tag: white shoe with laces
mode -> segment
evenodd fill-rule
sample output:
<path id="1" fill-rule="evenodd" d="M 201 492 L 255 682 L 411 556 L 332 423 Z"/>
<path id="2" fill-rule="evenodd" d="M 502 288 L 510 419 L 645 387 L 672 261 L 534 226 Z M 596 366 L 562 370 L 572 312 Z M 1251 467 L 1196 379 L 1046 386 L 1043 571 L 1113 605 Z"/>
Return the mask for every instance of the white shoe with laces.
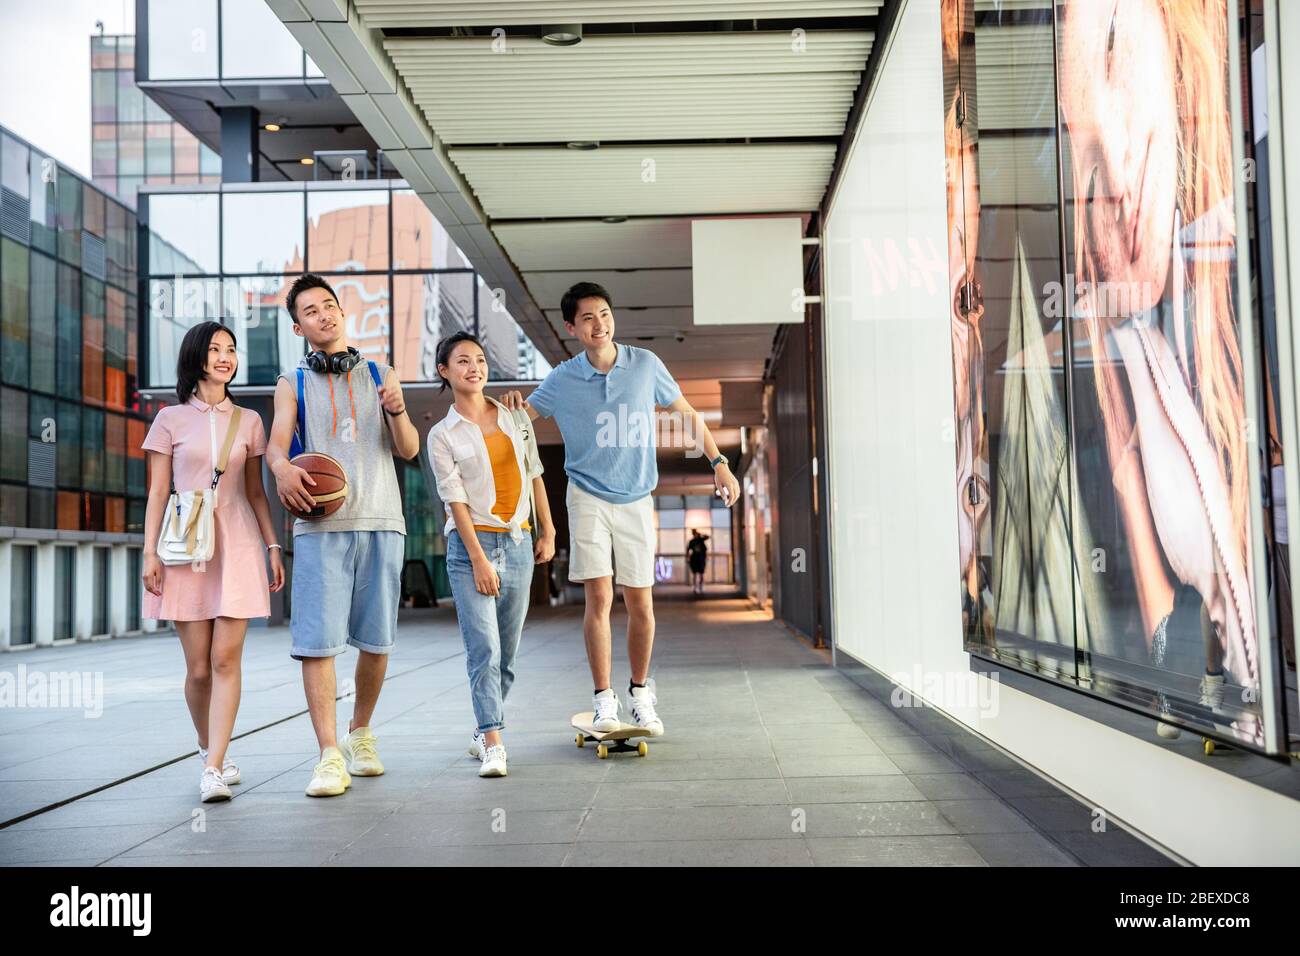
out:
<path id="1" fill-rule="evenodd" d="M 1206 673 L 1202 677 L 1200 685 L 1200 704 L 1218 715 L 1224 714 L 1223 705 L 1225 694 L 1226 676 L 1222 673 L 1215 675 Z"/>
<path id="2" fill-rule="evenodd" d="M 621 723 L 618 716 L 619 706 L 619 701 L 612 689 L 606 689 L 593 697 L 593 707 L 594 711 L 593 724 L 594 729 L 601 732 L 617 730 Z"/>
<path id="3" fill-rule="evenodd" d="M 200 794 L 201 802 L 212 802 L 232 799 L 232 792 L 223 779 L 221 771 L 217 767 L 205 766 L 200 779 Z"/>
<path id="4" fill-rule="evenodd" d="M 501 744 L 488 746 L 482 757 L 482 764 L 479 771 L 479 777 L 502 777 L 507 776 L 507 759 L 505 749 Z"/>
<path id="5" fill-rule="evenodd" d="M 632 688 L 629 704 L 634 724 L 639 727 L 648 729 L 652 737 L 664 735 L 664 726 L 655 709 L 657 698 L 654 691 L 654 682 L 652 678 L 645 686 Z"/>
<path id="6" fill-rule="evenodd" d="M 485 734 L 476 731 L 473 735 L 468 751 L 469 755 L 482 760 L 489 747 L 486 743 Z"/>
<path id="7" fill-rule="evenodd" d="M 223 759 L 222 772 L 222 778 L 224 783 L 228 785 L 234 785 L 240 783 L 242 778 L 238 766 L 230 759 L 228 752 Z M 199 747 L 198 750 L 201 762 L 206 766 L 207 762 L 208 752 L 205 748 Z"/>

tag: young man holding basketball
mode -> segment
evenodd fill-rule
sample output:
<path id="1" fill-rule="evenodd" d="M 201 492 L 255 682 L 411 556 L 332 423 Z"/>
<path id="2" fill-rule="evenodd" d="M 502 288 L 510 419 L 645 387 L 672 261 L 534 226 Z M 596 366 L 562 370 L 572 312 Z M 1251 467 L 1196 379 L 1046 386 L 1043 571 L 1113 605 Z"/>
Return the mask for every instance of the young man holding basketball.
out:
<path id="1" fill-rule="evenodd" d="M 648 679 L 654 635 L 654 619 L 651 593 L 656 539 L 652 493 L 658 479 L 654 436 L 655 406 L 666 406 L 684 418 L 684 433 L 701 443 L 713 472 L 715 490 L 729 507 L 737 501 L 740 487 L 706 425 L 686 399 L 661 360 L 649 350 L 614 343 L 615 325 L 609 293 L 596 283 L 581 282 L 568 289 L 560 303 L 567 331 L 578 339 L 584 350 L 555 368 L 525 402 L 518 391 L 506 395 L 506 406 L 526 408 L 531 418 L 554 416 L 565 443 L 570 541 L 569 580 L 584 583 L 586 601 L 584 635 L 594 687 L 594 726 L 600 730 L 617 728 L 619 701 L 611 685 L 611 614 L 615 584 L 621 585 L 628 614 L 628 650 L 632 672 L 628 690 L 632 721 L 657 736 L 665 732 Z"/>
<path id="2" fill-rule="evenodd" d="M 326 517 L 295 521 L 292 577 L 291 656 L 302 662 L 304 687 L 321 754 L 306 792 L 310 796 L 339 796 L 350 786 L 350 774 L 373 777 L 384 773 L 369 726 L 386 671 L 387 656 L 394 643 L 404 549 L 405 526 L 393 455 L 410 460 L 419 453 L 419 434 L 408 416 L 396 372 L 387 365 L 366 362 L 346 341 L 346 318 L 330 285 L 319 276 L 304 274 L 294 281 L 286 300 L 295 333 L 307 339 L 309 351 L 294 371 L 281 375 L 276 387 L 274 420 L 266 455 L 283 505 L 302 513 L 315 507 L 312 476 L 289 460 L 290 444 L 299 425 L 301 395 L 303 431 L 299 437 L 306 451 L 326 454 L 340 462 L 348 483 L 343 506 Z M 354 713 L 340 748 L 336 733 L 334 658 L 350 644 L 358 649 Z"/>

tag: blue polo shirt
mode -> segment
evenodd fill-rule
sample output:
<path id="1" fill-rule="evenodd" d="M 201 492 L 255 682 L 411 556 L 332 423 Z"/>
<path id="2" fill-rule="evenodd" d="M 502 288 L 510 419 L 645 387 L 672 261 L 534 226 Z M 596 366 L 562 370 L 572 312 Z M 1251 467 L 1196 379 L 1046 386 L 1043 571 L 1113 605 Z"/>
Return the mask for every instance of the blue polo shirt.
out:
<path id="1" fill-rule="evenodd" d="M 681 396 L 681 390 L 660 359 L 647 349 L 617 344 L 617 359 L 608 373 L 599 372 L 590 362 L 585 351 L 555 367 L 527 400 L 542 417 L 554 417 L 565 444 L 565 470 L 570 480 L 589 493 L 613 503 L 622 504 L 640 500 L 652 492 L 658 481 L 655 447 L 655 407 L 669 405 Z"/>

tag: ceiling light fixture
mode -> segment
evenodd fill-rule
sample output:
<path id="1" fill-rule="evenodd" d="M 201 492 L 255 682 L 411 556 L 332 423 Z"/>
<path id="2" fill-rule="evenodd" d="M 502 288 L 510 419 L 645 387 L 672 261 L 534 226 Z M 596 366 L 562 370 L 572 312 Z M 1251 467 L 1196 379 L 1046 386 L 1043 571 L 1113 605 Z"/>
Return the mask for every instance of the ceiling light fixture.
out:
<path id="1" fill-rule="evenodd" d="M 627 222 L 627 216 L 616 216 L 607 216 L 602 218 L 602 222 L 612 224 L 619 224 Z"/>
<path id="2" fill-rule="evenodd" d="M 544 27 L 541 34 L 543 41 L 551 45 L 560 46 L 571 46 L 579 43 L 583 40 L 582 24 L 561 24 Z"/>
<path id="3" fill-rule="evenodd" d="M 594 150 L 599 148 L 599 143 L 595 141 L 573 141 L 566 144 L 569 149 L 584 151 Z"/>
<path id="4" fill-rule="evenodd" d="M 281 126 L 276 123 L 266 123 L 263 128 L 265 131 L 273 133 L 281 130 Z"/>
<path id="5" fill-rule="evenodd" d="M 300 164 L 309 166 L 314 164 L 315 162 L 314 158 L 310 157 L 304 157 L 300 159 Z"/>

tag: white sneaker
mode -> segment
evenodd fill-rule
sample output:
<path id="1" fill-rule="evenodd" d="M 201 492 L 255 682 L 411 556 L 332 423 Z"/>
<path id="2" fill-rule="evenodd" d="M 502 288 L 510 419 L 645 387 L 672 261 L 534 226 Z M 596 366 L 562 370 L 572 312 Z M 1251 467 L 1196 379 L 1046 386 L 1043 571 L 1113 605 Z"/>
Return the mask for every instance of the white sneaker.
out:
<path id="1" fill-rule="evenodd" d="M 230 758 L 228 753 L 223 759 L 222 774 L 222 778 L 225 784 L 230 785 L 240 784 L 242 777 L 239 769 Z M 201 762 L 206 766 L 208 753 L 206 749 L 199 747 L 198 749 Z"/>
<path id="2" fill-rule="evenodd" d="M 1157 735 L 1164 739 L 1178 739 L 1181 735 L 1181 729 L 1169 723 L 1158 721 L 1156 727 Z M 1171 713 L 1167 697 L 1161 691 L 1158 695 L 1158 708 L 1161 715 L 1168 717 Z"/>
<path id="3" fill-rule="evenodd" d="M 630 695 L 629 705 L 634 725 L 650 730 L 650 736 L 656 737 L 664 734 L 664 726 L 655 709 L 657 698 L 654 692 L 654 683 L 652 678 L 646 686 L 633 688 Z"/>
<path id="4" fill-rule="evenodd" d="M 385 769 L 377 754 L 376 745 L 377 741 L 369 727 L 358 727 L 347 735 L 339 744 L 339 748 L 347 763 L 346 768 L 349 774 L 363 777 L 378 776 L 384 773 Z"/>
<path id="5" fill-rule="evenodd" d="M 1222 674 L 1212 675 L 1208 673 L 1202 676 L 1200 687 L 1200 704 L 1216 714 L 1224 714 L 1222 707 L 1225 693 L 1226 675 Z"/>
<path id="6" fill-rule="evenodd" d="M 351 779 L 345 765 L 344 757 L 337 747 L 329 747 L 323 752 L 321 761 L 315 766 L 311 780 L 306 790 L 307 796 L 318 797 L 341 795 L 350 787 Z"/>
<path id="7" fill-rule="evenodd" d="M 222 778 L 222 772 L 215 767 L 205 767 L 200 778 L 200 796 L 202 802 L 212 802 L 232 799 L 232 792 Z"/>
<path id="8" fill-rule="evenodd" d="M 485 740 L 485 734 L 477 731 L 473 735 L 468 752 L 470 756 L 482 759 L 489 748 Z M 502 744 L 497 746 L 501 746 L 504 754 L 504 748 Z"/>
<path id="9" fill-rule="evenodd" d="M 593 707 L 594 711 L 593 726 L 595 730 L 603 732 L 616 730 L 621 724 L 618 716 L 619 702 L 615 693 L 610 689 L 606 689 L 593 697 Z"/>
<path id="10" fill-rule="evenodd" d="M 479 777 L 502 777 L 507 776 L 507 760 L 505 748 L 500 744 L 487 747 L 482 757 L 482 765 L 479 771 Z"/>

